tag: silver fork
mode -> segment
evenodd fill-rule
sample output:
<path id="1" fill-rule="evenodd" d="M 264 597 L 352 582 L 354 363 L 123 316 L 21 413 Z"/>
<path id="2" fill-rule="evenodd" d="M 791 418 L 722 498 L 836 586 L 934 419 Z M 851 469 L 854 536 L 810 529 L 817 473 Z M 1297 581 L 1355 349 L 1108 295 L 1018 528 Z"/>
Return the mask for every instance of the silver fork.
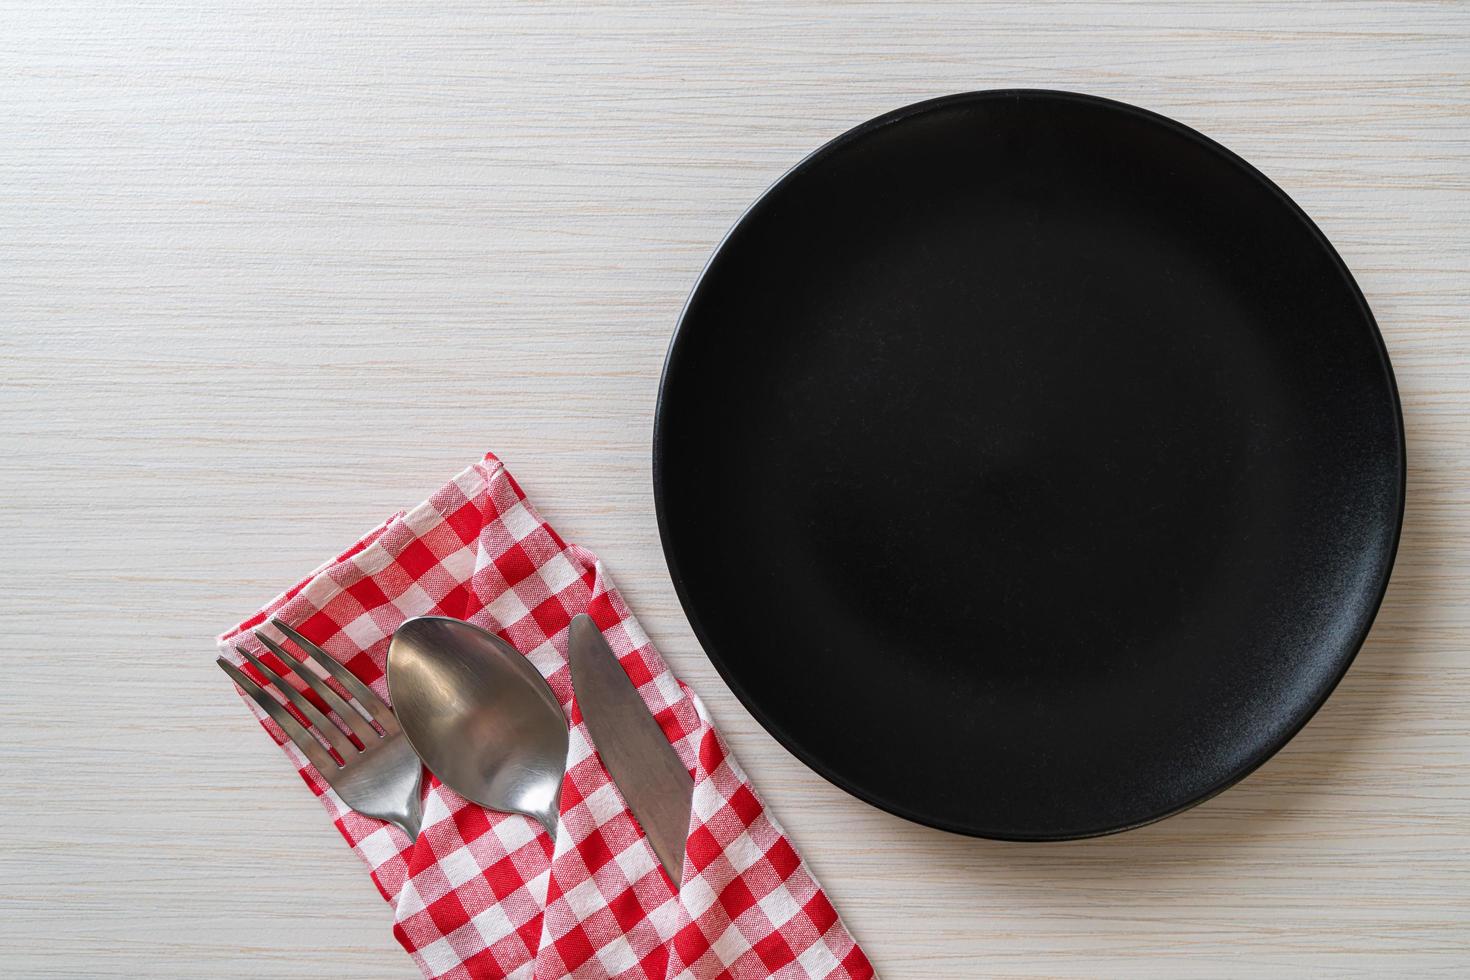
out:
<path id="1" fill-rule="evenodd" d="M 283 677 L 244 649 L 238 651 L 311 723 L 311 731 L 299 723 L 276 698 L 223 657 L 217 663 L 281 727 L 347 806 L 359 813 L 394 824 L 415 840 L 422 821 L 420 790 L 423 765 L 403 734 L 392 710 L 366 685 L 312 642 L 276 618 L 270 623 L 339 682 L 356 702 L 354 706 L 274 640 L 257 630 L 253 635 L 316 693 L 363 746 L 360 750 L 345 733 Z M 312 733 L 321 736 L 342 761 L 340 765 Z"/>

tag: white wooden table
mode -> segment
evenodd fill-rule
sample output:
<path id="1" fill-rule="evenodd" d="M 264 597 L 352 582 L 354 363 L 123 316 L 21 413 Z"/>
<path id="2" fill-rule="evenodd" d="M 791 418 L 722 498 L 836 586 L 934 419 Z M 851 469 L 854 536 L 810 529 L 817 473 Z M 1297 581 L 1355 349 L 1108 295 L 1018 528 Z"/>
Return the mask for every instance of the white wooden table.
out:
<path id="1" fill-rule="evenodd" d="M 665 656 L 698 691 L 885 977 L 1465 976 L 1470 973 L 1470 172 L 1470 6 L 1452 3 L 610 3 L 0 3 L 0 779 L 0 973 L 14 977 L 414 977 L 370 880 L 214 666 L 211 637 L 388 512 L 415 501 L 487 447 L 501 454 L 558 529 L 602 554 Z M 1378 315 L 1398 373 L 1409 436 L 1409 506 L 1398 566 L 1376 630 L 1338 693 L 1289 748 L 1238 787 L 1188 814 L 1115 838 L 1051 846 L 971 841 L 914 826 L 855 802 L 797 763 L 751 721 L 702 656 L 676 603 L 656 539 L 649 471 L 651 417 L 663 352 L 681 304 L 708 252 L 748 201 L 805 152 L 866 117 L 926 96 L 1001 86 L 1060 87 L 1122 98 L 1178 118 L 1232 147 L 1285 187 L 1335 241 Z"/>

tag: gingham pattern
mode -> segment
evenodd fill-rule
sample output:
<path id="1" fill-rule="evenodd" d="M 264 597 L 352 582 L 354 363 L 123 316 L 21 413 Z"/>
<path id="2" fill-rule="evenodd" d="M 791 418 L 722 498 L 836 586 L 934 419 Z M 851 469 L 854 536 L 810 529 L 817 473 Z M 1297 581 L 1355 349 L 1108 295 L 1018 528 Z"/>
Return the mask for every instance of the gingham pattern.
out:
<path id="1" fill-rule="evenodd" d="M 502 464 L 489 454 L 419 506 L 382 524 L 341 556 L 219 638 L 221 651 L 246 670 L 236 648 L 245 647 L 280 668 L 249 632 L 273 615 L 291 623 L 387 699 L 384 668 L 389 637 L 403 619 L 427 613 L 459 617 L 498 633 L 529 658 L 554 689 L 571 721 L 570 749 L 556 840 L 528 818 L 497 813 L 467 802 L 429 776 L 421 836 L 411 843 L 399 829 L 348 810 L 276 725 L 248 699 L 244 700 L 319 797 L 395 912 L 395 935 L 429 978 L 527 978 L 868 978 L 874 973 L 825 896 L 730 755 L 697 697 L 671 674 L 590 551 L 564 542 L 535 512 Z M 573 697 L 565 651 L 570 617 L 585 610 L 595 620 L 696 782 L 683 881 L 675 892 L 598 758 Z"/>

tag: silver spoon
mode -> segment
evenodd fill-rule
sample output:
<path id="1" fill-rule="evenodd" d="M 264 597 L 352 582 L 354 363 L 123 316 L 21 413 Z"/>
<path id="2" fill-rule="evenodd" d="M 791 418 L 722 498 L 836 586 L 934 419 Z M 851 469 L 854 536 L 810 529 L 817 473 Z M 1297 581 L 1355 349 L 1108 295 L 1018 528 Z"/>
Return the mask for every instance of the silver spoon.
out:
<path id="1" fill-rule="evenodd" d="M 495 810 L 531 816 L 555 836 L 569 735 L 565 714 L 547 682 L 524 656 L 493 634 L 460 620 L 441 617 L 419 617 L 406 620 L 393 635 L 388 656 L 387 682 L 394 709 L 405 736 L 424 763 L 446 785 L 469 800 Z"/>

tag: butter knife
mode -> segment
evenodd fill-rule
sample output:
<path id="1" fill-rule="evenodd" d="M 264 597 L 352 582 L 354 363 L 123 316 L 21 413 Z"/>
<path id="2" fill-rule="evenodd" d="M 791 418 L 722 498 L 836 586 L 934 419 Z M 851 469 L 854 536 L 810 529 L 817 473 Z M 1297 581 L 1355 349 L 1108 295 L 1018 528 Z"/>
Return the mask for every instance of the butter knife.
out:
<path id="1" fill-rule="evenodd" d="M 570 623 L 569 658 L 574 693 L 595 747 L 676 889 L 680 886 L 694 782 L 591 617 L 579 613 Z"/>

